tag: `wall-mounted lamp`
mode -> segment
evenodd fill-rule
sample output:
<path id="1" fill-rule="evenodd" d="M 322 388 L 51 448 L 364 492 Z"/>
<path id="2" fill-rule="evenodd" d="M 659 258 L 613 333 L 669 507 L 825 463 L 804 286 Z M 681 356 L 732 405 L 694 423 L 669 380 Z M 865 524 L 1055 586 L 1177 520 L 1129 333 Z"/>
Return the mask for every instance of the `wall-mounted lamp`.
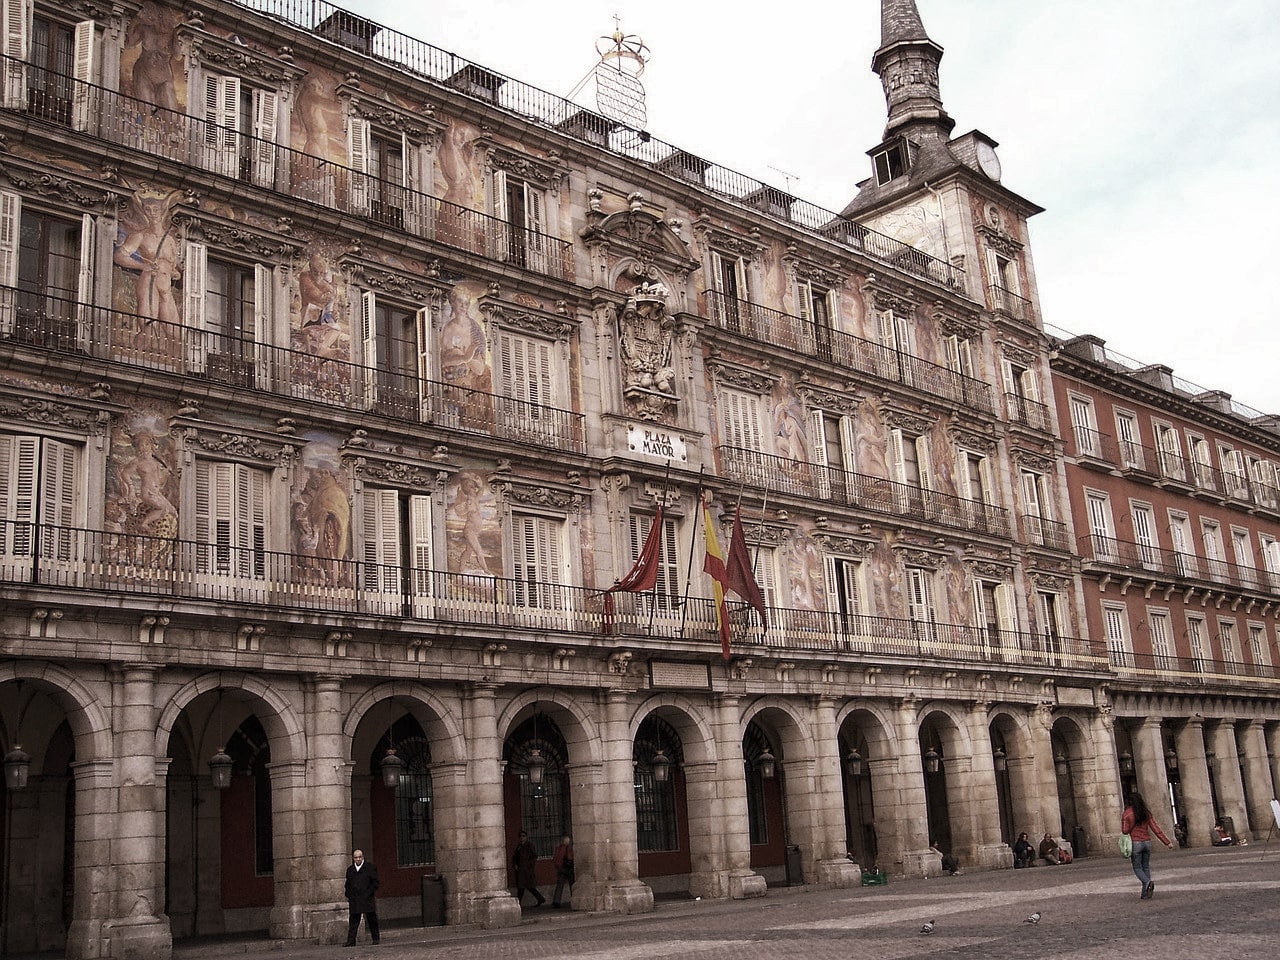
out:
<path id="1" fill-rule="evenodd" d="M 856 749 L 852 749 L 845 757 L 845 767 L 848 775 L 855 778 L 861 776 L 865 767 L 864 759 Z"/>
<path id="2" fill-rule="evenodd" d="M 938 751 L 931 747 L 924 753 L 924 762 L 925 772 L 929 774 L 935 774 L 939 772 L 941 765 L 941 756 Z"/>
<path id="3" fill-rule="evenodd" d="M 225 750 L 225 741 L 222 734 L 223 722 L 221 707 L 224 692 L 219 687 L 217 703 L 215 709 L 218 715 L 219 742 L 223 744 L 213 756 L 208 761 L 212 783 L 215 789 L 222 791 L 228 789 L 231 783 L 233 761 Z"/>
<path id="4" fill-rule="evenodd" d="M 993 764 L 996 772 L 1002 773 L 1007 771 L 1008 762 L 1006 752 L 1002 746 L 996 746 L 993 755 Z"/>
<path id="5" fill-rule="evenodd" d="M 1167 769 L 1175 772 L 1178 768 L 1178 757 L 1174 748 L 1171 744 L 1165 752 L 1164 756 Z"/>
<path id="6" fill-rule="evenodd" d="M 389 700 L 388 748 L 384 757 L 379 764 L 383 783 L 388 788 L 394 790 L 399 786 L 405 761 L 397 756 L 394 744 L 394 709 L 393 702 Z"/>
<path id="7" fill-rule="evenodd" d="M 769 750 L 766 745 L 757 760 L 758 767 L 761 775 L 764 779 L 774 779 L 776 772 L 776 761 L 774 756 Z"/>
<path id="8" fill-rule="evenodd" d="M 1133 757 L 1129 752 L 1125 751 L 1120 754 L 1118 759 L 1121 773 L 1125 775 L 1132 775 L 1135 771 L 1135 765 Z"/>
<path id="9" fill-rule="evenodd" d="M 1059 752 L 1054 759 L 1055 772 L 1058 776 L 1063 777 L 1067 776 L 1070 770 L 1069 761 L 1067 757 L 1064 753 Z"/>
<path id="10" fill-rule="evenodd" d="M 5 783 L 7 790 L 14 791 L 24 789 L 28 785 L 29 769 L 31 762 L 30 756 L 23 750 L 19 744 L 15 744 L 14 748 L 5 755 L 3 759 Z"/>

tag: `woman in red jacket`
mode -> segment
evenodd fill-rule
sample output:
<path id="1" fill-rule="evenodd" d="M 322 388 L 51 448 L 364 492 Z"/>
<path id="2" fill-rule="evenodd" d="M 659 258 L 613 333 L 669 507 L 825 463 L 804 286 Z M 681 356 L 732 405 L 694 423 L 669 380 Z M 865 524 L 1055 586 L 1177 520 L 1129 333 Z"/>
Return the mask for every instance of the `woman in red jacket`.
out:
<path id="1" fill-rule="evenodd" d="M 1131 863 L 1135 874 L 1142 884 L 1141 899 L 1152 899 L 1155 885 L 1150 873 L 1151 836 L 1153 832 L 1168 848 L 1173 846 L 1156 822 L 1140 793 L 1134 792 L 1130 798 L 1129 804 L 1124 811 L 1122 821 L 1122 832 L 1130 836 L 1132 843 Z"/>

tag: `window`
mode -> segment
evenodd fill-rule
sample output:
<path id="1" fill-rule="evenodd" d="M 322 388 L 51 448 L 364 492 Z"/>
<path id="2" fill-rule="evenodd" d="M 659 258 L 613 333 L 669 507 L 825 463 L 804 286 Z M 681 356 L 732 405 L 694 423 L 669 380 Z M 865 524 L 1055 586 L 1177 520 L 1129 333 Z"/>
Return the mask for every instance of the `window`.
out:
<path id="1" fill-rule="evenodd" d="M 1280 502 L 1280 497 L 1277 492 L 1277 485 L 1275 465 L 1269 461 L 1249 454 L 1246 459 L 1249 477 L 1253 484 L 1255 496 L 1258 503 L 1264 507 L 1274 510 Z"/>
<path id="2" fill-rule="evenodd" d="M 680 776 L 679 764 L 682 759 L 679 736 L 673 728 L 658 718 L 651 715 L 642 721 L 633 745 L 633 761 L 638 853 L 651 853 L 680 850 L 679 821 L 677 814 L 676 784 Z M 667 780 L 661 782 L 656 781 L 653 771 L 653 759 L 660 750 L 672 763 Z"/>
<path id="3" fill-rule="evenodd" d="M 885 359 L 889 366 L 884 372 L 890 379 L 902 379 L 902 373 L 898 363 L 898 354 L 913 355 L 911 322 L 907 315 L 890 310 L 878 310 L 876 314 L 878 335 L 881 344 L 895 355 Z"/>
<path id="4" fill-rule="evenodd" d="M 1267 534 L 1260 534 L 1259 539 L 1263 563 L 1273 587 L 1280 587 L 1280 540 Z"/>
<path id="5" fill-rule="evenodd" d="M 1199 488 L 1216 492 L 1219 488 L 1212 464 L 1210 445 L 1204 437 L 1189 434 L 1187 438 L 1193 477 Z"/>
<path id="6" fill-rule="evenodd" d="M 1232 546 L 1234 559 L 1244 586 L 1254 588 L 1260 586 L 1256 572 L 1256 566 L 1248 531 L 1240 528 L 1233 528 L 1231 532 Z"/>
<path id="7" fill-rule="evenodd" d="M 984 580 L 976 580 L 973 585 L 973 602 L 975 621 L 980 649 L 985 657 L 999 656 L 1005 647 L 1016 648 L 1016 643 L 1005 644 L 1006 633 L 1015 629 L 1012 610 L 1009 600 L 1009 589 L 1006 584 Z M 951 611 L 952 617 L 958 620 L 958 611 Z"/>
<path id="8" fill-rule="evenodd" d="M 1193 577 L 1198 576 L 1198 565 L 1192 542 L 1191 528 L 1189 517 L 1185 514 L 1170 511 L 1170 534 L 1173 542 L 1174 558 L 1178 574 L 1184 577 Z"/>
<path id="9" fill-rule="evenodd" d="M 540 272 L 546 272 L 548 265 L 547 238 L 545 234 L 545 191 L 533 184 L 501 170 L 495 170 L 493 176 L 493 196 L 495 216 L 505 224 L 502 248 L 497 252 L 500 259 Z"/>
<path id="10" fill-rule="evenodd" d="M 93 302 L 97 220 L 89 214 L 68 218 L 30 206 L 16 193 L 0 190 L 0 288 L 0 329 L 0 337 L 11 337 L 33 345 L 55 350 L 82 350 L 87 347 L 89 335 L 86 305 Z"/>
<path id="11" fill-rule="evenodd" d="M 223 176 L 248 180 L 259 186 L 273 188 L 275 179 L 275 148 L 279 96 L 277 91 L 248 86 L 239 77 L 207 72 L 203 75 L 203 101 L 201 153 L 202 166 Z"/>
<path id="12" fill-rule="evenodd" d="M 1112 534 L 1112 525 L 1110 503 L 1106 494 L 1087 493 L 1086 500 L 1094 557 L 1105 562 L 1115 562 L 1118 558 L 1117 544 Z"/>
<path id="13" fill-rule="evenodd" d="M 1035 371 L 1022 364 L 1005 358 L 1002 362 L 1002 373 L 1008 409 L 1008 415 L 1010 420 L 1040 429 L 1048 429 L 1048 422 L 1040 398 L 1039 384 Z"/>
<path id="14" fill-rule="evenodd" d="M 242 580 L 266 578 L 267 474 L 263 470 L 236 463 L 197 461 L 195 484 L 195 537 L 197 544 L 197 572 Z"/>
<path id="15" fill-rule="evenodd" d="M 1255 666 L 1266 666 L 1269 662 L 1266 641 L 1266 634 L 1265 625 L 1258 623 L 1248 623 L 1249 646 L 1251 661 Z"/>
<path id="16" fill-rule="evenodd" d="M 723 387 L 719 393 L 721 445 L 729 448 L 728 457 L 735 462 L 760 468 L 763 464 L 764 440 L 760 411 L 761 401 L 758 395 Z"/>
<path id="17" fill-rule="evenodd" d="M 352 211 L 369 217 L 375 221 L 398 229 L 417 229 L 416 220 L 412 215 L 418 208 L 420 149 L 403 133 L 377 130 L 365 119 L 352 116 L 347 118 L 349 165 L 357 174 L 353 177 L 350 204 Z M 534 219 L 541 224 L 540 194 L 534 191 Z M 526 202 L 523 195 L 520 199 L 522 210 Z"/>
<path id="18" fill-rule="evenodd" d="M 960 450 L 957 459 L 957 492 L 961 498 L 970 502 L 964 505 L 964 509 L 971 513 L 970 521 L 973 526 L 979 529 L 985 529 L 990 515 L 986 507 L 996 503 L 990 460 L 985 454 L 968 450 Z"/>
<path id="19" fill-rule="evenodd" d="M 1226 580 L 1228 573 L 1220 525 L 1217 521 L 1202 519 L 1202 538 L 1208 574 L 1212 578 L 1216 580 Z"/>
<path id="20" fill-rule="evenodd" d="M 1146 470 L 1145 458 L 1139 441 L 1139 429 L 1136 416 L 1132 413 L 1124 411 L 1116 411 L 1115 415 L 1121 464 L 1125 469 Z"/>
<path id="21" fill-rule="evenodd" d="M 1148 610 L 1148 617 L 1149 632 L 1152 646 L 1153 663 L 1156 669 L 1168 670 L 1174 668 L 1175 664 L 1172 652 L 1172 631 L 1168 611 L 1154 611 Z"/>
<path id="22" fill-rule="evenodd" d="M 97 82 L 97 43 L 95 22 L 90 20 L 73 24 L 54 20 L 42 15 L 32 16 L 31 5 L 23 0 L 3 0 L 1 17 L 4 31 L 5 79 L 4 105 L 10 109 L 26 110 L 43 120 L 71 126 L 78 130 L 86 129 L 88 121 L 88 91 L 84 85 Z"/>
<path id="23" fill-rule="evenodd" d="M 898 511 L 905 513 L 922 511 L 927 491 L 932 490 L 931 463 L 928 437 L 923 435 L 913 435 L 895 427 L 889 434 L 894 478 L 897 483 L 895 489 Z"/>
<path id="24" fill-rule="evenodd" d="M 270 268 L 261 264 L 246 264 L 211 256 L 204 243 L 187 242 L 184 276 L 184 317 L 187 330 L 187 358 L 192 372 L 204 374 L 218 381 L 240 386 L 265 385 L 269 370 L 261 345 L 271 325 L 273 274 Z"/>
<path id="25" fill-rule="evenodd" d="M 1237 626 L 1234 620 L 1219 620 L 1219 639 L 1224 667 L 1227 672 L 1235 673 L 1239 672 L 1240 658 L 1237 639 Z"/>
<path id="26" fill-rule="evenodd" d="M 1219 444 L 1219 456 L 1222 467 L 1225 490 L 1234 499 L 1248 501 L 1250 497 L 1248 477 L 1243 454 L 1238 450 L 1226 444 Z"/>
<path id="27" fill-rule="evenodd" d="M 33 560 L 37 550 L 43 561 L 68 562 L 78 558 L 77 528 L 80 515 L 80 447 L 59 440 L 28 435 L 0 434 L 0 564 L 1 580 L 28 579 L 33 569 Z"/>
<path id="28" fill-rule="evenodd" d="M 1111 663 L 1117 666 L 1133 666 L 1133 655 L 1128 633 L 1127 611 L 1124 606 L 1107 604 L 1103 607 L 1104 627 Z"/>
<path id="29" fill-rule="evenodd" d="M 1069 401 L 1076 450 L 1078 455 L 1097 458 L 1102 455 L 1101 438 L 1097 429 L 1093 403 L 1087 398 L 1072 396 Z"/>
<path id="30" fill-rule="evenodd" d="M 514 592 L 512 602 L 519 607 L 538 608 L 545 611 L 568 613 L 567 605 L 559 586 L 567 581 L 566 552 L 563 540 L 563 520 L 530 514 L 514 514 L 511 519 Z"/>
<path id="31" fill-rule="evenodd" d="M 433 589 L 432 577 L 434 568 L 431 500 L 429 496 L 382 488 L 366 488 L 363 493 L 363 586 L 376 612 L 386 615 L 400 615 L 408 602 L 412 616 L 423 618 L 431 615 L 430 598 L 440 592 Z"/>
<path id="32" fill-rule="evenodd" d="M 367 408 L 376 406 L 379 411 L 403 418 L 415 418 L 420 400 L 420 389 L 418 378 L 420 357 L 418 324 L 419 311 L 402 308 L 379 300 L 373 291 L 366 291 L 361 294 L 361 328 Z"/>
<path id="33" fill-rule="evenodd" d="M 555 343 L 512 331 L 501 330 L 497 338 L 497 365 L 496 378 L 497 392 L 502 401 L 497 404 L 498 422 L 505 436 L 554 447 L 562 440 L 563 429 L 557 408 L 561 405 L 560 383 L 554 357 Z"/>
<path id="34" fill-rule="evenodd" d="M 1057 593 L 1048 591 L 1038 591 L 1036 599 L 1036 625 L 1044 654 L 1055 658 L 1061 651 L 1061 625 L 1059 597 Z"/>
<path id="35" fill-rule="evenodd" d="M 751 322 L 751 315 L 744 302 L 748 299 L 745 262 L 740 257 L 716 251 L 711 251 L 711 288 L 708 292 L 712 316 L 725 328 L 737 332 L 759 334 Z"/>
<path id="36" fill-rule="evenodd" d="M 862 563 L 857 560 L 836 556 L 829 556 L 824 559 L 828 612 L 836 619 L 838 632 L 844 635 L 860 633 L 865 629 L 860 620 L 865 608 Z"/>
<path id="37" fill-rule="evenodd" d="M 671 517 L 664 517 L 660 528 L 656 534 L 659 538 L 658 565 L 657 581 L 651 599 L 649 593 L 637 596 L 637 608 L 653 603 L 659 610 L 670 611 L 679 609 L 681 588 L 676 520 Z M 650 514 L 632 512 L 629 518 L 629 547 L 630 566 L 637 561 L 652 527 L 654 517 Z"/>
<path id="38" fill-rule="evenodd" d="M 848 474 L 853 472 L 856 443 L 852 418 L 815 409 L 810 416 L 810 437 L 814 463 L 819 467 L 817 481 L 817 495 L 825 500 L 833 499 L 837 502 L 850 502 L 850 487 L 851 479 Z"/>
<path id="39" fill-rule="evenodd" d="M 1160 569 L 1160 557 L 1153 509 L 1149 504 L 1131 503 L 1130 513 L 1139 561 L 1146 569 Z"/>
<path id="40" fill-rule="evenodd" d="M 992 249 L 987 249 L 987 256 L 993 303 L 993 307 L 1017 318 L 1021 318 L 1023 301 L 1020 295 L 1020 288 L 1016 261 Z"/>
<path id="41" fill-rule="evenodd" d="M 934 605 L 932 585 L 933 572 L 925 568 L 910 567 L 906 569 L 908 589 L 908 616 L 915 626 L 918 638 L 933 641 L 937 639 L 937 617 Z"/>
<path id="42" fill-rule="evenodd" d="M 911 156 L 909 145 L 906 140 L 899 139 L 887 145 L 881 150 L 873 154 L 873 164 L 877 185 L 883 185 L 906 174 L 910 166 Z"/>
<path id="43" fill-rule="evenodd" d="M 1183 457 L 1179 432 L 1168 424 L 1154 423 L 1161 475 L 1179 480 L 1186 480 L 1185 464 Z"/>
<path id="44" fill-rule="evenodd" d="M 395 790 L 396 866 L 401 867 L 426 865 L 435 863 L 433 800 L 433 789 L 429 743 L 423 736 L 396 737 L 395 746 L 397 754 L 404 762 L 399 783 Z"/>
<path id="45" fill-rule="evenodd" d="M 1206 623 L 1203 616 L 1188 614 L 1187 619 L 1187 626 L 1188 648 L 1197 672 L 1204 672 L 1207 662 L 1205 638 L 1206 640 Z"/>
<path id="46" fill-rule="evenodd" d="M 1051 500 L 1048 489 L 1048 479 L 1039 472 L 1023 469 L 1020 474 L 1021 485 L 1028 539 L 1032 543 L 1044 546 L 1064 546 L 1055 540 L 1056 530 L 1046 521 L 1051 521 L 1050 510 Z"/>
<path id="47" fill-rule="evenodd" d="M 809 280 L 802 280 L 797 283 L 797 299 L 802 327 L 802 337 L 805 342 L 811 342 L 814 354 L 825 359 L 832 359 L 833 331 L 836 325 L 835 321 L 837 300 L 833 291 L 820 286 Z"/>

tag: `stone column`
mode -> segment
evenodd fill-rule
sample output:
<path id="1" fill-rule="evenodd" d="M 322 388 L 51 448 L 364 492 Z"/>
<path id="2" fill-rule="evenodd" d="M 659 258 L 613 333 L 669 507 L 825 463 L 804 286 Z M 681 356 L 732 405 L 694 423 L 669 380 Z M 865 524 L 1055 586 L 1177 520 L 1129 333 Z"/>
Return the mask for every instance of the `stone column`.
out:
<path id="1" fill-rule="evenodd" d="M 477 682 L 470 687 L 463 699 L 465 736 L 470 753 L 468 846 L 457 851 L 457 912 L 460 922 L 476 923 L 487 929 L 519 925 L 522 911 L 507 887 L 502 776 L 500 766 L 502 745 L 496 722 L 495 685 Z"/>
<path id="2" fill-rule="evenodd" d="M 636 808 L 632 761 L 634 751 L 627 724 L 627 693 L 614 688 L 605 692 L 601 728 L 603 762 L 602 779 L 595 811 L 595 843 L 585 859 L 589 873 L 587 879 L 596 882 L 600 906 L 607 911 L 625 914 L 652 912 L 654 907 L 653 890 L 639 880 Z"/>
<path id="3" fill-rule="evenodd" d="M 75 779 L 74 852 L 74 893 L 71 922 L 68 929 L 65 953 L 72 960 L 89 960 L 110 954 L 110 925 L 119 915 L 117 889 L 109 884 L 119 866 L 113 859 L 114 816 L 116 803 L 113 759 L 76 761 L 70 766 Z M 168 956 L 167 950 L 156 956 Z"/>
<path id="4" fill-rule="evenodd" d="M 1073 762 L 1071 770 L 1078 814 L 1085 827 L 1086 852 L 1090 855 L 1117 856 L 1123 808 L 1122 790 L 1114 738 L 1114 720 L 1109 704 L 1103 704 L 1089 724 L 1088 742 L 1093 746 L 1093 753 Z"/>
<path id="5" fill-rule="evenodd" d="M 742 899 L 764 896 L 767 892 L 765 879 L 750 869 L 750 837 L 742 743 L 743 730 L 738 696 L 729 694 L 716 695 L 714 721 L 718 759 L 715 772 L 716 785 L 718 789 L 718 856 L 713 858 L 714 879 L 702 877 L 699 885 L 712 887 L 715 896 Z"/>
<path id="6" fill-rule="evenodd" d="M 1026 805 L 1033 811 L 1034 817 L 1029 827 L 1017 826 L 1017 832 L 1027 831 L 1030 841 L 1038 847 L 1040 837 L 1047 831 L 1056 836 L 1063 820 L 1058 790 L 1058 782 L 1051 734 L 1053 719 L 1051 708 L 1046 704 L 1039 704 L 1034 710 L 1029 723 L 1032 740 L 1031 772 L 1029 776 L 1034 793 Z"/>
<path id="7" fill-rule="evenodd" d="M 971 707 L 966 722 L 970 747 L 969 756 L 946 757 L 948 795 L 947 799 L 951 821 L 954 850 L 950 852 L 963 864 L 972 864 L 990 868 L 1008 866 L 1011 855 L 1000 834 L 1000 829 L 992 744 L 987 721 L 987 702 L 978 701 Z"/>
<path id="8" fill-rule="evenodd" d="M 76 854 L 77 893 L 82 879 L 94 887 L 92 914 L 73 923 L 76 949 L 93 949 L 100 944 L 114 955 L 141 959 L 167 957 L 173 948 L 168 918 L 163 915 L 163 843 L 165 823 L 165 797 L 157 785 L 155 748 L 156 714 L 154 703 L 157 666 L 136 664 L 124 667 L 114 680 L 119 700 L 112 720 L 118 726 L 116 780 L 113 784 L 109 769 L 82 767 L 91 776 L 83 778 L 77 769 L 76 824 L 77 847 Z M 91 849 L 98 855 L 97 867 L 109 866 L 115 889 L 102 883 L 101 872 L 81 873 L 80 854 Z M 94 782 L 86 797 L 81 797 L 81 782 L 86 779 Z M 82 824 L 87 829 L 86 846 L 80 846 Z M 67 955 L 71 957 L 72 936 L 69 932 Z"/>
<path id="9" fill-rule="evenodd" d="M 1152 814 L 1171 839 L 1173 826 L 1167 771 L 1164 756 L 1164 745 L 1161 721 L 1152 717 L 1130 723 L 1130 733 L 1136 773 L 1140 790 Z"/>
<path id="10" fill-rule="evenodd" d="M 290 844 L 288 875 L 292 881 L 281 891 L 279 867 L 282 850 L 278 839 L 276 845 L 276 888 L 270 923 L 274 935 L 290 939 L 313 939 L 322 944 L 340 943 L 346 937 L 347 909 L 342 887 L 348 860 L 351 829 L 349 774 L 342 725 L 342 678 L 328 675 L 313 678 L 304 692 L 305 714 L 310 754 L 303 764 L 272 765 L 273 824 L 300 824 L 304 833 L 300 843 Z M 287 798 L 283 810 L 273 805 L 282 796 L 276 785 L 277 772 L 303 794 Z M 301 774 L 301 785 L 294 781 Z"/>
<path id="11" fill-rule="evenodd" d="M 1254 720 L 1246 724 L 1240 735 L 1241 759 L 1247 790 L 1249 822 L 1255 841 L 1265 838 L 1275 824 L 1269 801 L 1277 795 L 1270 768 L 1263 721 Z M 1244 825 L 1238 824 L 1238 828 L 1243 829 Z"/>
<path id="12" fill-rule="evenodd" d="M 882 846 L 888 846 L 894 862 L 899 863 L 907 876 L 937 876 L 941 874 L 941 858 L 929 851 L 928 819 L 924 781 L 923 759 L 919 750 L 918 701 L 915 697 L 907 697 L 899 701 L 897 713 L 896 747 L 898 751 L 896 771 L 890 763 L 876 763 L 873 772 L 877 824 L 886 823 Z M 891 797 L 891 802 L 881 802 Z"/>
<path id="13" fill-rule="evenodd" d="M 1210 832 L 1215 820 L 1206 756 L 1203 723 L 1203 719 L 1198 716 L 1187 720 L 1175 738 L 1179 763 L 1180 791 L 1184 806 L 1184 815 L 1188 823 L 1188 846 L 1193 847 L 1210 846 Z"/>
<path id="14" fill-rule="evenodd" d="M 845 838 L 843 771 L 843 759 L 840 755 L 834 697 L 821 696 L 815 699 L 812 730 L 816 753 L 813 775 L 813 805 L 811 809 L 813 833 L 806 859 L 807 876 L 816 877 L 818 882 L 840 887 L 860 886 L 861 880 L 859 866 L 848 859 Z"/>
<path id="15" fill-rule="evenodd" d="M 310 804 L 308 799 L 307 762 L 303 757 L 268 763 L 267 768 L 270 779 L 273 841 L 273 880 L 274 902 L 269 915 L 269 933 L 273 938 L 295 940 L 307 938 L 305 917 L 311 902 L 312 876 L 310 866 L 308 826 Z"/>
<path id="16" fill-rule="evenodd" d="M 1210 742 L 1216 756 L 1214 775 L 1220 815 L 1232 817 L 1237 832 L 1248 829 L 1248 814 L 1245 803 L 1244 790 L 1234 732 L 1234 723 L 1229 720 L 1222 720 L 1215 724 L 1210 732 Z M 1211 828 L 1213 823 L 1206 824 Z"/>

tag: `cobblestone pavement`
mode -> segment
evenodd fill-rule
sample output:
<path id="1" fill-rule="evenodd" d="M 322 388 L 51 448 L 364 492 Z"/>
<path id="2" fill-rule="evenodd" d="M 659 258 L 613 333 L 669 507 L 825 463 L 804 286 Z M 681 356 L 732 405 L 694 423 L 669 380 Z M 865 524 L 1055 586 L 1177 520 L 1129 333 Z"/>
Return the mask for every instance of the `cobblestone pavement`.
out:
<path id="1" fill-rule="evenodd" d="M 473 960 L 561 960 L 649 960 L 654 957 L 687 960 L 818 960 L 857 957 L 893 960 L 918 957 L 1025 958 L 1204 960 L 1276 960 L 1280 955 L 1280 838 L 1268 846 L 1171 852 L 1162 848 L 1153 854 L 1154 898 L 1145 902 L 1127 860 L 1091 857 L 1067 866 L 964 874 L 953 878 L 891 881 L 888 886 L 850 890 L 772 889 L 766 898 L 741 902 L 705 901 L 659 902 L 655 913 L 632 917 L 527 909 L 521 926 L 494 932 L 463 928 L 404 927 L 385 930 L 379 947 L 363 942 L 356 947 L 285 946 L 261 940 L 178 945 L 174 960 L 209 960 L 281 949 L 285 960 Z M 932 935 L 922 935 L 919 928 L 928 920 L 936 921 Z M 1038 925 L 1023 922 L 1034 911 L 1043 915 Z"/>

